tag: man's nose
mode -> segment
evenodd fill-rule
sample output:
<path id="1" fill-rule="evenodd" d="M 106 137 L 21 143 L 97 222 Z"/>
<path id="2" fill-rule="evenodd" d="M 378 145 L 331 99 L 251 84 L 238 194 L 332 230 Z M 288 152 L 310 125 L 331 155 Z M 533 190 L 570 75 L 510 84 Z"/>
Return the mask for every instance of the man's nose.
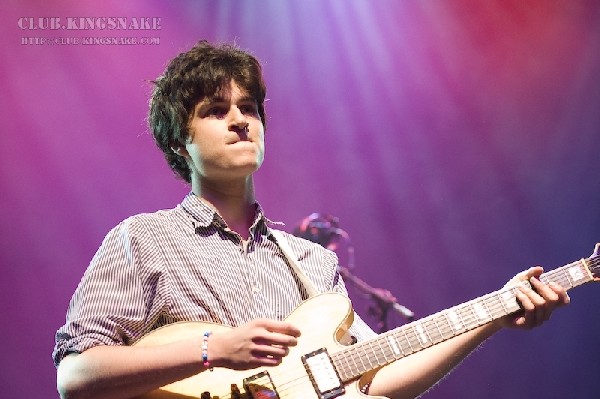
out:
<path id="1" fill-rule="evenodd" d="M 232 115 L 230 125 L 230 127 L 235 129 L 238 130 L 245 130 L 248 128 L 249 124 L 246 118 L 246 117 L 237 106 L 233 106 L 231 110 Z"/>

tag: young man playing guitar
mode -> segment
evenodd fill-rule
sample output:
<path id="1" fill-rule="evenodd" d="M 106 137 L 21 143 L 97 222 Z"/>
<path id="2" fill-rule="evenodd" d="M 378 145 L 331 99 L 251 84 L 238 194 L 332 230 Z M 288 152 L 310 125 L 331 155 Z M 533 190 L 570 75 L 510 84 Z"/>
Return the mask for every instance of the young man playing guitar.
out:
<path id="1" fill-rule="evenodd" d="M 314 243 L 283 233 L 283 237 L 307 278 L 300 277 L 286 257 L 254 195 L 253 175 L 263 163 L 265 123 L 264 99 L 266 91 L 259 62 L 251 54 L 229 45 L 214 46 L 204 41 L 173 59 L 155 83 L 148 120 L 156 141 L 174 172 L 191 185 L 191 193 L 174 209 L 132 216 L 110 231 L 86 271 L 70 303 L 65 325 L 58 330 L 53 357 L 57 367 L 57 386 L 62 398 L 130 398 L 142 395 L 179 398 L 200 397 L 206 389 L 199 385 L 193 395 L 176 391 L 170 394 L 160 388 L 195 375 L 210 381 L 222 370 L 234 370 L 252 378 L 245 381 L 222 381 L 225 393 L 210 392 L 201 397 L 248 397 L 253 386 L 267 386 L 271 396 L 283 398 L 360 397 L 362 393 L 393 398 L 414 398 L 432 386 L 486 339 L 506 326 L 529 329 L 545 322 L 555 309 L 570 302 L 563 285 L 540 282 L 541 267 L 533 267 L 515 277 L 510 284 L 527 280 L 533 289 L 521 285 L 513 291 L 521 310 L 473 328 L 435 345 L 428 345 L 426 333 L 417 328 L 423 349 L 362 375 L 359 382 L 324 387 L 318 375 L 298 391 L 282 387 L 283 383 L 270 381 L 282 364 L 288 361 L 311 332 L 289 316 L 313 292 L 347 294 L 336 269 L 336 255 Z M 201 321 L 230 326 L 202 331 L 150 345 L 136 344 L 143 337 L 162 326 L 178 326 L 185 321 Z M 376 336 L 356 314 L 344 334 L 361 342 Z M 325 315 L 329 307 L 318 302 Z M 308 371 L 311 357 L 304 359 Z M 267 377 L 266 383 L 253 379 Z M 266 371 L 255 375 L 254 369 Z M 267 397 L 259 392 L 254 397 Z"/>

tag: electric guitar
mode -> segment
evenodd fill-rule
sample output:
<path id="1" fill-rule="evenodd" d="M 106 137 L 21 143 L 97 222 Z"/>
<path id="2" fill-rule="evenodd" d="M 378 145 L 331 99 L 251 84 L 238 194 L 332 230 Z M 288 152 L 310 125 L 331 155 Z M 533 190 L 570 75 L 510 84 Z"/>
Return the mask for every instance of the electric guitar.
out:
<path id="1" fill-rule="evenodd" d="M 366 398 L 359 390 L 368 381 L 368 376 L 383 366 L 502 317 L 521 310 L 515 295 L 519 285 L 512 285 L 386 332 L 372 339 L 348 346 L 339 343 L 352 323 L 353 313 L 349 300 L 341 294 L 331 293 L 317 295 L 305 301 L 289 315 L 286 321 L 301 327 L 301 335 L 297 346 L 289 348 L 289 353 L 278 366 L 244 371 L 238 371 L 222 368 L 214 368 L 165 386 L 142 396 L 148 399 L 192 399 L 330 399 L 339 397 L 349 399 Z M 592 281 L 600 281 L 600 244 L 596 244 L 594 255 L 542 274 L 539 279 L 544 283 L 555 282 L 567 290 Z M 231 328 L 212 323 L 196 322 L 181 322 L 168 325 L 153 331 L 138 341 L 136 346 L 151 346 L 165 344 L 182 339 L 198 337 L 208 330 L 217 333 Z M 522 285 L 531 287 L 529 282 L 521 282 Z"/>

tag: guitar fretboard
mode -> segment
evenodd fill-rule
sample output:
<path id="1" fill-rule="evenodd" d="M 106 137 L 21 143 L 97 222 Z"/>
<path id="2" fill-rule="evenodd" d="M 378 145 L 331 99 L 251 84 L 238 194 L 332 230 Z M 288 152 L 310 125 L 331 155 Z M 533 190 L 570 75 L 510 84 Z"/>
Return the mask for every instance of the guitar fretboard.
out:
<path id="1" fill-rule="evenodd" d="M 367 372 L 466 332 L 509 314 L 516 312 L 520 309 L 516 296 L 520 286 L 515 284 L 496 291 L 384 333 L 375 338 L 359 343 L 330 356 L 343 382 L 347 382 L 355 379 Z M 600 258 L 595 257 L 580 260 L 540 275 L 540 280 L 546 284 L 553 282 L 568 290 L 593 280 L 590 270 L 598 269 Z M 531 288 L 530 282 L 524 281 L 521 285 Z"/>

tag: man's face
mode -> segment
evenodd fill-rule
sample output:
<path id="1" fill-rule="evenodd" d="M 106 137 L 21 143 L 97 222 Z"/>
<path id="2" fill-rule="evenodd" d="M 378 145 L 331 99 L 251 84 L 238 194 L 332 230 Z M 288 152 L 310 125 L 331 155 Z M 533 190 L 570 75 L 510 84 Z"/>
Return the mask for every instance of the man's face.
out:
<path id="1" fill-rule="evenodd" d="M 252 98 L 232 80 L 229 90 L 221 90 L 225 94 L 211 98 L 204 98 L 196 105 L 190 118 L 189 137 L 185 145 L 186 158 L 192 174 L 192 180 L 225 181 L 246 178 L 260 167 L 264 158 L 264 127 L 258 113 L 256 101 Z"/>

